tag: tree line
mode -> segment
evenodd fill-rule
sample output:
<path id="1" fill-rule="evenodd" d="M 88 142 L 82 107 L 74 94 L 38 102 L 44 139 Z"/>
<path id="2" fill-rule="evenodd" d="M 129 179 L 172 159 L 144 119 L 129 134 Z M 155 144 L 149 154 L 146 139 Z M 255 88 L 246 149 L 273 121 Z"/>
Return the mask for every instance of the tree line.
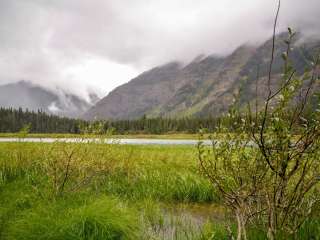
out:
<path id="1" fill-rule="evenodd" d="M 0 107 L 0 132 L 17 132 L 25 126 L 29 124 L 31 133 L 66 133 L 77 134 L 81 133 L 82 129 L 87 129 L 91 125 L 102 125 L 105 132 L 111 130 L 116 134 L 161 134 L 178 132 L 191 133 L 197 133 L 199 129 L 205 128 L 209 131 L 214 131 L 223 121 L 227 122 L 227 117 L 223 117 L 217 118 L 213 117 L 201 118 L 183 118 L 179 119 L 159 118 L 148 118 L 144 116 L 139 119 L 129 120 L 111 120 L 91 122 L 83 120 L 68 118 L 49 114 L 41 110 L 36 111 L 24 110 L 21 108 L 17 109 Z"/>
<path id="2" fill-rule="evenodd" d="M 57 116 L 48 114 L 41 110 L 35 111 L 24 110 L 21 108 L 17 109 L 9 108 L 4 108 L 0 107 L 0 132 L 17 132 L 25 126 L 29 124 L 31 133 L 80 133 L 80 126 L 84 121 L 80 120 Z"/>

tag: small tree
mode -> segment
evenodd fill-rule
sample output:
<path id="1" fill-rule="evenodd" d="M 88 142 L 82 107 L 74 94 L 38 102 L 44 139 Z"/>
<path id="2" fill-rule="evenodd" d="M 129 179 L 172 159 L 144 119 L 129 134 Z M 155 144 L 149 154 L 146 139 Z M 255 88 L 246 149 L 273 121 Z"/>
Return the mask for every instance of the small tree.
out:
<path id="1" fill-rule="evenodd" d="M 40 169 L 43 173 L 49 184 L 49 188 L 54 197 L 60 197 L 66 194 L 84 189 L 96 180 L 109 174 L 116 166 L 115 159 L 112 155 L 112 150 L 116 142 L 107 141 L 110 133 L 105 133 L 104 126 L 101 122 L 87 126 L 85 130 L 85 135 L 72 143 L 58 140 L 51 144 L 50 147 L 46 148 L 43 153 L 44 159 L 39 163 Z"/>
<path id="2" fill-rule="evenodd" d="M 266 230 L 269 239 L 275 239 L 281 234 L 286 235 L 295 235 L 301 226 L 309 217 L 315 204 L 319 202 L 318 194 L 312 194 L 320 180 L 319 150 L 320 146 L 320 95 L 315 92 L 320 70 L 318 55 L 310 64 L 310 69 L 303 74 L 298 76 L 290 60 L 291 46 L 295 33 L 289 28 L 286 42 L 287 50 L 282 55 L 284 62 L 284 67 L 281 81 L 278 85 L 278 89 L 271 91 L 272 69 L 274 58 L 276 34 L 276 28 L 280 5 L 280 0 L 274 25 L 273 41 L 269 71 L 267 82 L 268 90 L 267 98 L 259 109 L 256 102 L 256 112 L 252 112 L 249 103 L 247 114 L 243 117 L 237 112 L 239 108 L 233 108 L 229 117 L 234 124 L 232 128 L 234 132 L 226 134 L 224 138 L 218 141 L 212 141 L 212 150 L 208 151 L 200 141 L 198 145 L 198 156 L 201 170 L 218 190 L 220 191 L 227 206 L 233 210 L 238 224 L 238 239 L 246 239 L 246 224 L 251 220 L 257 223 L 262 223 Z"/>
<path id="3" fill-rule="evenodd" d="M 27 137 L 30 132 L 31 128 L 31 124 L 26 124 L 19 130 L 18 134 L 18 138 L 19 140 L 20 141 Z"/>
<path id="4" fill-rule="evenodd" d="M 247 234 L 246 227 L 249 222 L 253 222 L 255 218 L 257 218 L 261 212 L 265 211 L 263 200 L 261 195 L 262 189 L 265 185 L 265 178 L 268 171 L 268 167 L 261 157 L 258 162 L 259 154 L 253 146 L 251 141 L 246 132 L 247 126 L 246 119 L 237 111 L 240 107 L 239 97 L 241 93 L 241 88 L 235 96 L 235 100 L 232 105 L 227 116 L 226 127 L 220 124 L 215 133 L 210 136 L 211 143 L 210 147 L 204 145 L 203 138 L 203 130 L 200 131 L 200 138 L 197 146 L 198 152 L 198 158 L 200 165 L 200 171 L 209 179 L 212 184 L 221 194 L 225 204 L 235 217 L 237 222 L 237 240 L 247 239 Z"/>
<path id="5" fill-rule="evenodd" d="M 260 194 L 261 190 L 267 170 L 266 165 L 254 161 L 257 152 L 252 148 L 246 134 L 242 132 L 224 134 L 223 138 L 217 133 L 213 134 L 210 138 L 212 142 L 212 147 L 205 146 L 201 140 L 197 144 L 198 151 L 198 157 L 200 164 L 200 170 L 210 181 L 215 188 L 221 193 L 223 202 L 229 209 L 235 217 L 237 222 L 237 240 L 247 239 L 247 234 L 246 227 L 248 222 L 252 221 L 262 211 L 264 211 Z M 219 141 L 214 140 L 218 136 L 220 136 Z"/>
<path id="6" fill-rule="evenodd" d="M 269 184 L 264 187 L 265 200 L 267 204 L 268 226 L 268 235 L 269 239 L 275 239 L 278 233 L 284 232 L 286 234 L 294 235 L 310 214 L 314 205 L 320 199 L 313 199 L 312 194 L 309 194 L 319 182 L 319 159 L 318 161 L 320 132 L 319 126 L 320 116 L 320 105 L 314 106 L 313 101 L 315 99 L 318 104 L 320 100 L 313 97 L 320 96 L 315 93 L 316 81 L 318 79 L 319 61 L 319 56 L 314 59 L 311 63 L 311 70 L 305 72 L 302 76 L 298 76 L 290 61 L 291 43 L 295 34 L 289 27 L 288 32 L 288 38 L 285 42 L 287 46 L 287 51 L 282 54 L 284 61 L 284 69 L 282 77 L 282 82 L 279 88 L 273 92 L 270 87 L 273 58 L 273 52 L 269 70 L 268 87 L 268 95 L 260 115 L 254 119 L 253 115 L 250 110 L 247 116 L 249 123 L 249 129 L 251 140 L 258 146 L 259 158 L 263 158 L 269 169 L 267 176 Z M 275 34 L 272 42 L 275 43 Z M 311 112 L 307 110 L 313 109 L 316 110 Z"/>

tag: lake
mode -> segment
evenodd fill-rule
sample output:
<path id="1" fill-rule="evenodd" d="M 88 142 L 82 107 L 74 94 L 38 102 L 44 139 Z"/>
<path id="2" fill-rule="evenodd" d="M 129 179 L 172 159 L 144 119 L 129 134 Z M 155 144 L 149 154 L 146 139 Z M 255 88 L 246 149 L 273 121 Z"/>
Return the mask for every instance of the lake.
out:
<path id="1" fill-rule="evenodd" d="M 104 141 L 106 142 L 104 143 L 115 143 L 129 145 L 196 145 L 198 142 L 198 140 L 182 139 L 108 139 Z M 25 138 L 21 139 L 17 138 L 0 138 L 0 142 L 35 142 L 52 143 L 58 141 L 73 143 L 88 142 L 99 141 L 99 139 L 92 139 L 88 138 L 84 139 L 76 138 Z M 204 144 L 209 145 L 211 144 L 211 141 L 207 140 L 203 140 Z"/>

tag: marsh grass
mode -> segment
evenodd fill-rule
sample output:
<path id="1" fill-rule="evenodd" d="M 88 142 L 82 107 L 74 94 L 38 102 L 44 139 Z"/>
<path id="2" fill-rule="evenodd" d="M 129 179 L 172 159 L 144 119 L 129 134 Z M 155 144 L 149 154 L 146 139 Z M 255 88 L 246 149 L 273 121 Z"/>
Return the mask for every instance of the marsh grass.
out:
<path id="1" fill-rule="evenodd" d="M 45 202 L 32 209 L 25 210 L 16 221 L 13 221 L 9 226 L 6 234 L 8 239 L 26 239 L 26 235 L 30 239 L 138 239 L 139 235 L 139 227 L 137 218 L 135 213 L 132 209 L 128 209 L 125 205 L 119 204 L 118 200 L 105 197 L 101 197 L 95 200 L 88 200 L 81 204 L 74 205 L 74 202 L 70 198 L 67 202 L 58 201 L 53 204 L 47 205 Z"/>
<path id="2" fill-rule="evenodd" d="M 212 187 L 208 181 L 199 174 L 197 163 L 195 159 L 196 149 L 189 146 L 140 146 L 108 145 L 96 143 L 85 143 L 81 142 L 69 144 L 61 143 L 50 144 L 44 143 L 21 143 L 0 143 L 0 239 L 120 239 L 124 240 L 129 239 L 181 240 L 188 239 L 192 240 L 227 239 L 230 234 L 226 227 L 226 221 L 230 222 L 231 232 L 236 230 L 232 219 L 225 215 L 225 210 L 220 207 L 220 197 Z M 319 232 L 319 222 L 313 221 L 303 227 L 299 236 L 304 240 Z M 250 229 L 248 234 L 254 239 L 265 239 L 265 234 L 258 229 Z M 68 176 L 62 192 L 56 191 L 64 181 L 68 164 L 68 157 L 73 150 Z"/>
<path id="3" fill-rule="evenodd" d="M 108 145 L 97 143 L 86 143 L 82 142 L 70 144 L 58 142 L 52 144 L 19 142 L 0 144 L 0 174 L 1 178 L 0 191 L 0 233 L 1 239 L 141 239 L 148 234 L 156 239 L 167 239 L 169 232 L 172 239 L 185 239 L 186 234 L 197 236 L 200 227 L 189 232 L 190 225 L 187 218 L 163 212 L 158 202 L 166 204 L 178 202 L 207 202 L 215 200 L 215 194 L 205 179 L 199 178 L 196 164 L 194 160 L 194 149 L 189 147 L 167 148 L 152 146 L 139 147 L 133 146 Z"/>

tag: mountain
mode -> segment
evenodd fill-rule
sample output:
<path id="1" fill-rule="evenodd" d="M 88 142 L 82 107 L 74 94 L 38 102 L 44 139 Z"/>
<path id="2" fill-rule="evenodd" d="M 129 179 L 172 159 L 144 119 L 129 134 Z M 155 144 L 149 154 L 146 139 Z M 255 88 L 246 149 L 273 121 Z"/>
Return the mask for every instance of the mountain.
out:
<path id="1" fill-rule="evenodd" d="M 177 62 L 168 63 L 145 72 L 125 84 L 118 87 L 98 102 L 84 114 L 84 118 L 89 120 L 96 119 L 132 119 L 139 118 L 145 115 L 149 117 L 173 117 L 196 116 L 216 116 L 227 111 L 234 98 L 234 94 L 241 88 L 243 89 L 240 99 L 242 103 L 249 102 L 256 96 L 255 88 L 258 83 L 258 96 L 262 97 L 266 92 L 266 86 L 272 46 L 272 40 L 270 39 L 259 46 L 242 45 L 228 56 L 201 56 L 185 66 Z M 299 73 L 302 73 L 315 52 L 320 48 L 320 40 L 302 40 L 302 34 L 297 34 L 291 54 L 291 58 Z M 275 56 L 272 72 L 272 87 L 276 86 L 283 67 L 282 53 L 287 49 L 284 41 L 287 37 L 286 33 L 277 36 Z M 257 82 L 257 75 L 260 76 Z"/>
<path id="2" fill-rule="evenodd" d="M 96 116 L 98 119 L 111 118 L 118 119 L 135 118 L 143 115 L 173 96 L 175 85 L 175 80 L 180 70 L 180 65 L 177 63 L 171 63 L 164 66 L 155 68 L 142 74 L 128 83 L 121 86 L 112 91 L 108 96 L 101 100 L 85 114 L 85 118 L 94 119 Z"/>
<path id="3" fill-rule="evenodd" d="M 40 109 L 48 113 L 63 116 L 71 117 L 76 118 L 80 116 L 92 106 L 93 104 L 75 95 L 67 93 L 61 90 L 54 92 L 37 85 L 31 83 L 27 81 L 20 81 L 18 82 L 4 85 L 0 85 L 0 107 L 5 107 L 20 108 L 27 109 L 36 111 Z M 90 98 L 97 101 L 97 96 L 91 93 Z"/>

